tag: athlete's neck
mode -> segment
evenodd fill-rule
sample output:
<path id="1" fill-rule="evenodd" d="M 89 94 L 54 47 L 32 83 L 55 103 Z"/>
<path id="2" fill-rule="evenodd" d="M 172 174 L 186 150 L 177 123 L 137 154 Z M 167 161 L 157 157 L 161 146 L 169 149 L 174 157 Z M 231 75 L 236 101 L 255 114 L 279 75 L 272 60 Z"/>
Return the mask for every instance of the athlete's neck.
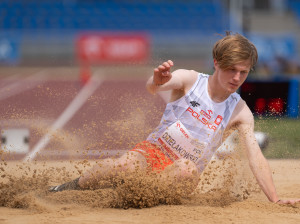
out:
<path id="1" fill-rule="evenodd" d="M 214 102 L 219 103 L 220 103 L 226 100 L 231 94 L 231 92 L 225 90 L 219 85 L 217 80 L 216 79 L 216 75 L 214 74 L 208 78 L 208 93 L 210 97 Z"/>

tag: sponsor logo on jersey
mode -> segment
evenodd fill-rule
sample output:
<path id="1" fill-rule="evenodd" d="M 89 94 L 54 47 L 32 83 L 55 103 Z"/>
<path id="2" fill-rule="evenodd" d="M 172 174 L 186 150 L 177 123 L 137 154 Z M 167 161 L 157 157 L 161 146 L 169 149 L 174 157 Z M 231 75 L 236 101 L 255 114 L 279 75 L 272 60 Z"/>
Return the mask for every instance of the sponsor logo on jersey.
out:
<path id="1" fill-rule="evenodd" d="M 214 130 L 212 131 L 216 131 L 218 124 L 219 126 L 223 119 L 224 118 L 220 115 L 218 115 L 214 122 L 214 123 L 209 122 L 210 118 L 211 120 L 211 114 L 212 116 L 213 112 L 212 110 L 208 110 L 207 112 L 203 110 L 199 113 L 195 111 L 190 107 L 187 110 L 192 116 L 202 123 L 208 128 Z"/>
<path id="2" fill-rule="evenodd" d="M 217 126 L 218 125 L 222 122 L 223 118 L 221 115 L 218 115 L 214 122 Z"/>
<path id="3" fill-rule="evenodd" d="M 188 139 L 189 137 L 188 133 L 186 133 L 186 131 L 182 128 L 180 123 L 176 123 L 176 125 L 179 129 L 182 134 Z"/>
<path id="4" fill-rule="evenodd" d="M 201 106 L 199 105 L 201 104 L 195 101 L 192 101 L 190 102 L 193 107 Z"/>
<path id="5" fill-rule="evenodd" d="M 181 145 L 177 143 L 175 139 L 167 132 L 165 132 L 162 136 L 162 137 L 158 139 L 158 140 L 163 147 L 164 150 L 166 150 L 170 157 L 174 158 L 175 160 L 179 158 L 176 154 L 173 153 L 173 151 L 176 151 L 182 158 L 187 159 L 195 163 L 196 163 L 199 158 L 199 157 L 194 155 L 186 149 Z M 199 154 L 202 152 L 199 150 L 195 149 L 194 148 L 193 153 Z M 161 140 L 163 139 L 167 144 L 167 145 Z M 171 148 L 172 150 L 169 149 Z"/>

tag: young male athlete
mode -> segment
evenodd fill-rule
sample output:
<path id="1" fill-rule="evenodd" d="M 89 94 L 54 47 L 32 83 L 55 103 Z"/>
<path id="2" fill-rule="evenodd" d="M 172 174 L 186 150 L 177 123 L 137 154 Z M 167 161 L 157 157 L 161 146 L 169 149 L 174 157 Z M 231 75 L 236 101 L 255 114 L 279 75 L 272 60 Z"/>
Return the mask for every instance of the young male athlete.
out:
<path id="1" fill-rule="evenodd" d="M 50 188 L 54 192 L 71 189 L 85 189 L 97 184 L 104 177 L 112 177 L 120 172 L 133 173 L 138 169 L 146 172 L 149 168 L 156 172 L 166 173 L 177 180 L 191 181 L 196 180 L 204 169 L 221 143 L 224 132 L 234 128 L 238 130 L 242 145 L 246 152 L 252 172 L 264 193 L 271 202 L 287 204 L 299 202 L 299 199 L 280 200 L 277 195 L 269 166 L 256 141 L 254 134 L 254 118 L 249 108 L 236 92 L 246 79 L 251 69 L 255 66 L 258 57 L 256 48 L 250 41 L 240 34 L 228 34 L 215 43 L 213 50 L 214 72 L 211 76 L 191 70 L 180 69 L 171 73 L 171 67 L 175 64 L 170 60 L 163 63 L 154 69 L 154 75 L 148 80 L 146 87 L 149 92 L 154 94 L 160 91 L 172 90 L 171 99 L 166 108 L 160 123 L 144 142 L 138 144 L 132 149 L 116 160 L 108 159 L 103 162 L 101 166 L 97 164 L 90 170 L 86 172 L 80 177 L 70 182 Z"/>

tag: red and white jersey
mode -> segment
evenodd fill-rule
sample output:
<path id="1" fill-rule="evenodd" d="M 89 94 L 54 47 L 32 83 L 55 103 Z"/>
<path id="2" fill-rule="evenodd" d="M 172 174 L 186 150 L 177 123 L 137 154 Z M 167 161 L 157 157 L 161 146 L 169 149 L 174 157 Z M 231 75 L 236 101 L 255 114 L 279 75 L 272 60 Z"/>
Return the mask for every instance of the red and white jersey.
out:
<path id="1" fill-rule="evenodd" d="M 195 163 L 199 171 L 202 172 L 210 160 L 216 150 L 221 144 L 223 132 L 228 124 L 232 114 L 236 106 L 240 99 L 240 95 L 236 93 L 231 94 L 226 100 L 220 103 L 213 102 L 208 93 L 208 75 L 200 73 L 197 80 L 186 95 L 175 101 L 168 103 L 165 110 L 159 126 L 149 135 L 147 140 L 155 144 L 159 145 L 163 152 L 173 161 L 182 158 L 187 159 Z"/>

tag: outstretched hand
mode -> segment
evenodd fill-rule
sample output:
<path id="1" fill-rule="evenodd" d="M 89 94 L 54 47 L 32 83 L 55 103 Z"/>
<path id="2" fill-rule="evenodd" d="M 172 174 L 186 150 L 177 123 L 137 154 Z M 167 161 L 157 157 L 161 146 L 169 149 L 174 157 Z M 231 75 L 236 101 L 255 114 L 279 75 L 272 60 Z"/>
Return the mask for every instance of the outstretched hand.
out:
<path id="1" fill-rule="evenodd" d="M 291 205 L 298 203 L 300 203 L 300 199 L 281 199 L 275 203 L 278 204 L 293 204 Z"/>
<path id="2" fill-rule="evenodd" d="M 174 65 L 173 61 L 169 60 L 168 61 L 163 63 L 154 69 L 154 71 L 153 80 L 154 84 L 158 85 L 162 85 L 169 81 L 172 77 L 171 71 L 171 67 Z"/>

